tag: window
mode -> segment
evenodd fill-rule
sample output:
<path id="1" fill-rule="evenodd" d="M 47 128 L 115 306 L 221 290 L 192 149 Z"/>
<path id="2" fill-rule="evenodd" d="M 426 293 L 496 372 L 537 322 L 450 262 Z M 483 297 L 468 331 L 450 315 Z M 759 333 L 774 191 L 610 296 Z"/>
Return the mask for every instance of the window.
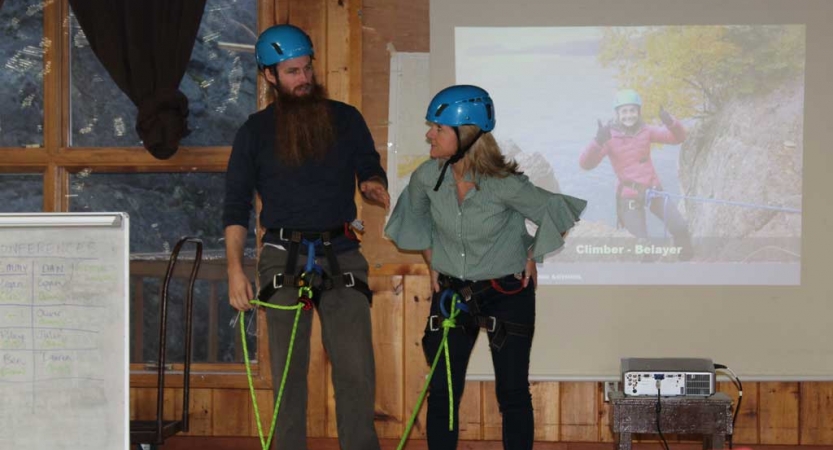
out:
<path id="1" fill-rule="evenodd" d="M 257 74 L 253 49 L 257 33 L 258 0 L 208 0 L 187 71 L 179 87 L 190 101 L 189 134 L 173 161 L 156 159 L 143 149 L 135 130 L 136 107 L 123 95 L 94 55 L 66 0 L 33 3 L 10 0 L 0 7 L 0 103 L 0 157 L 4 161 L 0 181 L 0 212 L 68 211 L 73 212 L 127 211 L 130 216 L 131 258 L 131 362 L 140 364 L 155 360 L 158 349 L 158 308 L 162 281 L 172 248 L 182 236 L 200 237 L 205 247 L 195 292 L 194 323 L 194 362 L 209 364 L 193 370 L 211 370 L 211 364 L 238 363 L 243 360 L 239 328 L 229 326 L 238 313 L 228 306 L 225 256 L 221 218 L 225 167 L 236 130 L 257 107 Z M 169 287 L 169 354 L 172 362 L 182 361 L 182 308 L 188 279 L 176 276 Z M 245 266 L 254 280 L 255 238 L 252 230 L 247 241 Z M 191 245 L 184 248 L 177 265 L 187 271 L 194 255 Z M 246 341 L 253 360 L 258 348 L 254 324 Z M 240 371 L 226 365 L 222 372 Z"/>

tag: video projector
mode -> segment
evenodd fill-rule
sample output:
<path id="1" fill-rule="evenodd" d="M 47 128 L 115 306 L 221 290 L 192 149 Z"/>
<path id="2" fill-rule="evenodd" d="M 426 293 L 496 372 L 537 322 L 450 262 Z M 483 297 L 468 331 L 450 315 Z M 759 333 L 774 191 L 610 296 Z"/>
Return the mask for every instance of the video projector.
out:
<path id="1" fill-rule="evenodd" d="M 714 365 L 711 359 L 687 358 L 621 358 L 621 365 L 623 388 L 625 396 L 657 396 L 659 386 L 659 395 L 668 397 L 675 396 L 695 396 L 706 397 L 715 393 L 715 372 Z"/>

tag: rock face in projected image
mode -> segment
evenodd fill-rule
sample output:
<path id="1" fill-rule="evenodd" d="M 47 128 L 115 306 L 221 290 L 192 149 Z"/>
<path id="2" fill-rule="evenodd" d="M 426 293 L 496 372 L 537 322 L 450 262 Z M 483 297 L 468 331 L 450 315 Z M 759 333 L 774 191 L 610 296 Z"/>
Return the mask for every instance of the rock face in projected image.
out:
<path id="1" fill-rule="evenodd" d="M 500 142 L 499 145 L 504 154 L 518 162 L 521 169 L 530 179 L 535 185 L 551 192 L 560 192 L 560 187 L 558 181 L 555 176 L 553 168 L 543 155 L 537 152 L 531 153 L 526 153 L 514 142 L 509 140 L 504 142 Z"/>
<path id="2" fill-rule="evenodd" d="M 764 206 L 801 210 L 804 86 L 802 80 L 785 85 L 763 96 L 738 100 L 727 104 L 721 111 L 690 129 L 690 137 L 682 146 L 680 154 L 680 181 L 682 190 L 690 197 L 743 203 L 743 206 L 688 200 L 683 205 L 692 235 L 708 252 L 697 252 L 702 259 L 738 261 L 796 261 L 800 259 L 801 213 L 760 208 Z"/>

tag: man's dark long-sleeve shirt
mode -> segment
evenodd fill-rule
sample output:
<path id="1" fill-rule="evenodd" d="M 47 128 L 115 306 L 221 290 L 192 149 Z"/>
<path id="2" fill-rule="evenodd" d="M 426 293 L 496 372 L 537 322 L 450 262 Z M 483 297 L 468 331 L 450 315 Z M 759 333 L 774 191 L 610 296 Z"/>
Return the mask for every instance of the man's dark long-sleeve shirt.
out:
<path id="1" fill-rule="evenodd" d="M 387 185 L 387 179 L 368 128 L 361 114 L 352 106 L 336 101 L 330 101 L 335 134 L 335 144 L 323 161 L 309 161 L 298 167 L 288 167 L 280 163 L 276 155 L 275 108 L 274 104 L 250 116 L 237 133 L 227 168 L 223 226 L 240 225 L 247 228 L 255 189 L 262 198 L 261 227 L 268 229 L 286 228 L 299 230 L 322 231 L 337 228 L 355 219 L 357 213 L 354 201 L 356 176 L 360 182 L 377 177 Z"/>

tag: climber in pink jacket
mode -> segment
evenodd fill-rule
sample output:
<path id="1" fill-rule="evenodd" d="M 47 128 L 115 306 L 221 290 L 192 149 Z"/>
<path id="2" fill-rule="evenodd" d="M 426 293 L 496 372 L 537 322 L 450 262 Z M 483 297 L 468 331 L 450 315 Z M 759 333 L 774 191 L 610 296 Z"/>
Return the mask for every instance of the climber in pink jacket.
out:
<path id="1" fill-rule="evenodd" d="M 674 239 L 675 246 L 680 247 L 679 260 L 690 260 L 693 254 L 687 223 L 672 200 L 661 195 L 662 185 L 651 159 L 651 143 L 658 143 L 674 145 L 682 143 L 686 137 L 686 131 L 681 123 L 661 107 L 659 115 L 664 127 L 648 125 L 643 122 L 641 116 L 642 101 L 638 93 L 630 89 L 618 91 L 614 104 L 615 119 L 604 126 L 599 119 L 597 134 L 580 156 L 580 166 L 585 170 L 593 170 L 607 155 L 618 178 L 616 192 L 618 224 L 625 227 L 631 234 L 640 239 L 647 239 L 646 208 L 663 221 Z M 646 202 L 646 189 L 658 192 L 660 196 L 653 196 Z"/>

